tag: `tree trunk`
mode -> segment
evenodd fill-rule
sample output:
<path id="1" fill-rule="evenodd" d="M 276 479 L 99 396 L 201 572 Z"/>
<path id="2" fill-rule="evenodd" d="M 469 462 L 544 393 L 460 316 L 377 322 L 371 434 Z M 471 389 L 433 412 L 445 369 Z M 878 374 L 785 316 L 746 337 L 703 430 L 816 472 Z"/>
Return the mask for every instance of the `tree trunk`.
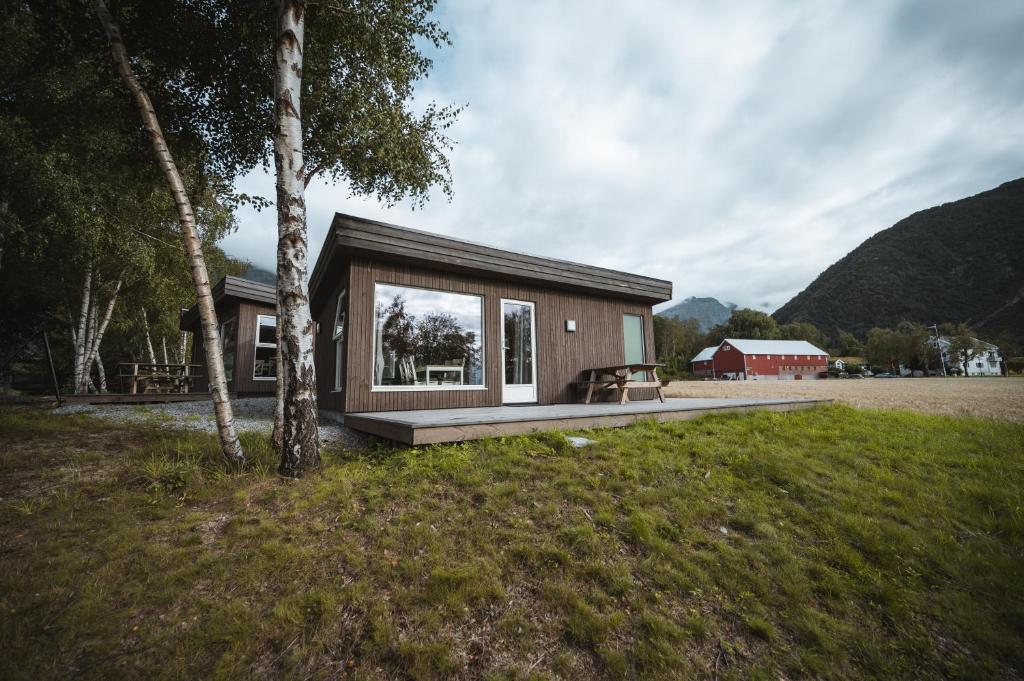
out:
<path id="1" fill-rule="evenodd" d="M 152 364 L 156 364 L 157 361 L 152 343 L 149 329 L 147 313 L 146 313 L 145 308 L 142 308 L 142 317 L 143 321 L 144 335 L 149 361 Z"/>
<path id="2" fill-rule="evenodd" d="M 98 388 L 99 393 L 107 393 L 107 384 L 104 365 L 101 358 L 97 350 L 94 360 L 97 368 L 97 373 L 99 381 Z"/>
<path id="3" fill-rule="evenodd" d="M 162 344 L 163 364 L 169 364 L 167 348 L 166 337 L 162 335 Z"/>
<path id="4" fill-rule="evenodd" d="M 83 286 L 79 320 L 75 337 L 74 388 L 76 394 L 80 392 L 83 381 L 83 374 L 85 370 L 86 354 L 86 349 L 85 345 L 89 312 L 91 300 L 92 264 L 88 263 Z"/>
<path id="5" fill-rule="evenodd" d="M 306 281 L 307 267 L 307 235 L 304 193 L 304 171 L 300 97 L 303 60 L 305 3 L 300 0 L 280 0 L 275 55 L 275 115 L 274 148 L 279 239 L 277 255 L 277 294 L 281 320 L 278 325 L 283 374 L 277 380 L 283 383 L 283 423 L 280 474 L 293 477 L 320 464 L 315 368 L 313 361 L 314 324 L 310 314 Z"/>
<path id="6" fill-rule="evenodd" d="M 93 341 L 96 337 L 96 300 L 99 296 L 99 290 L 92 297 L 92 302 L 89 306 L 89 324 L 86 325 L 85 344 L 85 366 L 82 372 L 82 385 L 79 386 L 79 392 L 83 393 L 96 392 L 96 387 L 92 382 L 92 345 Z"/>
<path id="7" fill-rule="evenodd" d="M 179 363 L 183 364 L 187 363 L 188 359 L 187 354 L 187 343 L 188 337 L 186 331 L 181 331 L 180 340 Z"/>
<path id="8" fill-rule="evenodd" d="M 273 415 L 273 431 L 270 435 L 270 445 L 279 457 L 284 457 L 285 447 L 285 357 L 283 353 L 285 345 L 281 339 L 281 331 L 284 326 L 281 316 L 281 302 L 279 298 L 277 308 L 276 326 L 274 330 L 274 337 L 278 343 L 278 351 L 274 352 L 273 358 L 276 369 L 275 375 L 278 379 L 275 384 Z"/>
<path id="9" fill-rule="evenodd" d="M 106 388 L 105 374 L 99 356 L 99 349 L 110 321 L 123 280 L 118 279 L 104 312 L 104 316 L 97 329 L 95 325 L 95 306 L 93 310 L 93 319 L 91 323 L 92 330 L 90 337 L 88 351 L 89 365 L 87 369 L 87 376 L 91 376 L 91 366 L 93 362 L 99 363 L 100 391 L 105 392 Z"/>
<path id="10" fill-rule="evenodd" d="M 240 465 L 245 463 L 245 457 L 235 427 L 226 382 L 216 316 L 207 269 L 196 230 L 194 213 L 180 174 L 165 140 L 152 102 L 134 74 L 128 59 L 118 26 L 111 16 L 104 0 L 93 0 L 93 5 L 110 45 L 113 61 L 121 78 L 135 99 L 159 164 L 165 176 L 178 213 L 186 255 L 191 267 L 207 360 L 208 383 L 214 405 L 221 447 L 224 455 L 229 462 Z"/>

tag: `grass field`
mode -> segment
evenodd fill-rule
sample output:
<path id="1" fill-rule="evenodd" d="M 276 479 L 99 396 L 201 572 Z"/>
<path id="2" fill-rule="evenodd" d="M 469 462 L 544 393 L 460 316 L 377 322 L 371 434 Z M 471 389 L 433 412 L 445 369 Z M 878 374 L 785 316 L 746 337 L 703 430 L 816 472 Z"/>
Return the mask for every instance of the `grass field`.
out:
<path id="1" fill-rule="evenodd" d="M 684 381 L 671 383 L 668 394 L 675 397 L 802 397 L 835 399 L 858 407 L 888 409 L 906 409 L 928 413 L 1003 419 L 1024 422 L 1024 377 L 958 378 L 932 378 L 875 379 L 845 380 L 840 379 L 801 381 Z"/>
<path id="2" fill-rule="evenodd" d="M 574 450 L 557 433 L 426 448 L 327 453 L 325 471 L 293 483 L 276 478 L 268 447 L 253 435 L 244 442 L 256 465 L 248 472 L 223 471 L 211 436 L 104 422 L 25 409 L 0 411 L 0 678 L 301 678 L 325 679 L 756 678 L 1021 678 L 1024 660 L 1024 425 L 835 406 L 794 413 L 756 413 L 587 433 L 598 444 Z"/>

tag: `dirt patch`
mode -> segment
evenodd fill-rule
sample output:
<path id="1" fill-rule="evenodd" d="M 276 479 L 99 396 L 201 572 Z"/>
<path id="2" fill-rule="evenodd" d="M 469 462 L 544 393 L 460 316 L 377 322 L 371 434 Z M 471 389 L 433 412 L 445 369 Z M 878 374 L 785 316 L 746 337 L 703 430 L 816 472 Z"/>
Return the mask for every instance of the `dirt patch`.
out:
<path id="1" fill-rule="evenodd" d="M 665 394 L 672 397 L 755 398 L 800 398 L 833 399 L 861 408 L 900 409 L 948 415 L 982 417 L 1024 422 L 1024 378 L 935 378 L 864 379 L 837 379 L 802 381 L 683 381 L 671 383 Z"/>

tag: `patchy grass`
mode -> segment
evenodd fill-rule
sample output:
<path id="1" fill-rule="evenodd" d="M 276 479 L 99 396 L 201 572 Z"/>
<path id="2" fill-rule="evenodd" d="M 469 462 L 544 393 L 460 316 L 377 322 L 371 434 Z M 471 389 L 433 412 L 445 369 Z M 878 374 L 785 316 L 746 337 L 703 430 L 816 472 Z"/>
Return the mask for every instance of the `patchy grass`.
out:
<path id="1" fill-rule="evenodd" d="M 224 472 L 212 436 L 7 409 L 0 412 L 0 641 L 1 678 L 478 678 L 1019 678 L 1024 667 L 1024 427 L 1016 424 L 836 407 L 788 414 L 760 413 L 585 433 L 599 443 L 577 451 L 555 433 L 446 446 L 327 453 L 324 472 L 296 482 L 278 480 L 266 442 L 247 434 L 245 446 L 256 463 L 248 472 Z"/>

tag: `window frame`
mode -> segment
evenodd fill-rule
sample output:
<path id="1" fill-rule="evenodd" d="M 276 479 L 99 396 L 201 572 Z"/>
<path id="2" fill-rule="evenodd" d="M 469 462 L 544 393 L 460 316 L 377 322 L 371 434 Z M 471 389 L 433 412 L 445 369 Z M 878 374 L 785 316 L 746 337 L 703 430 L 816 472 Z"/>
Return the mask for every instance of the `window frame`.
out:
<path id="1" fill-rule="evenodd" d="M 257 314 L 256 319 L 256 332 L 254 338 L 254 352 L 253 359 L 252 380 L 257 381 L 276 381 L 278 376 L 256 376 L 256 362 L 257 360 L 256 351 L 261 348 L 269 348 L 275 350 L 275 364 L 276 362 L 277 340 L 276 315 Z M 273 321 L 273 326 L 275 334 L 275 342 L 272 344 L 259 342 L 261 322 L 264 319 L 269 319 Z"/>
<path id="2" fill-rule="evenodd" d="M 373 286 L 372 307 L 370 331 L 371 338 L 370 348 L 371 352 L 369 365 L 370 373 L 370 392 L 437 392 L 460 391 L 478 391 L 487 390 L 487 349 L 486 345 L 487 297 L 482 293 L 465 292 L 386 281 L 375 281 Z M 480 300 L 480 347 L 481 385 L 374 385 L 374 371 L 377 353 L 376 326 L 377 326 L 376 303 L 377 298 L 376 291 L 379 285 L 474 297 Z"/>

